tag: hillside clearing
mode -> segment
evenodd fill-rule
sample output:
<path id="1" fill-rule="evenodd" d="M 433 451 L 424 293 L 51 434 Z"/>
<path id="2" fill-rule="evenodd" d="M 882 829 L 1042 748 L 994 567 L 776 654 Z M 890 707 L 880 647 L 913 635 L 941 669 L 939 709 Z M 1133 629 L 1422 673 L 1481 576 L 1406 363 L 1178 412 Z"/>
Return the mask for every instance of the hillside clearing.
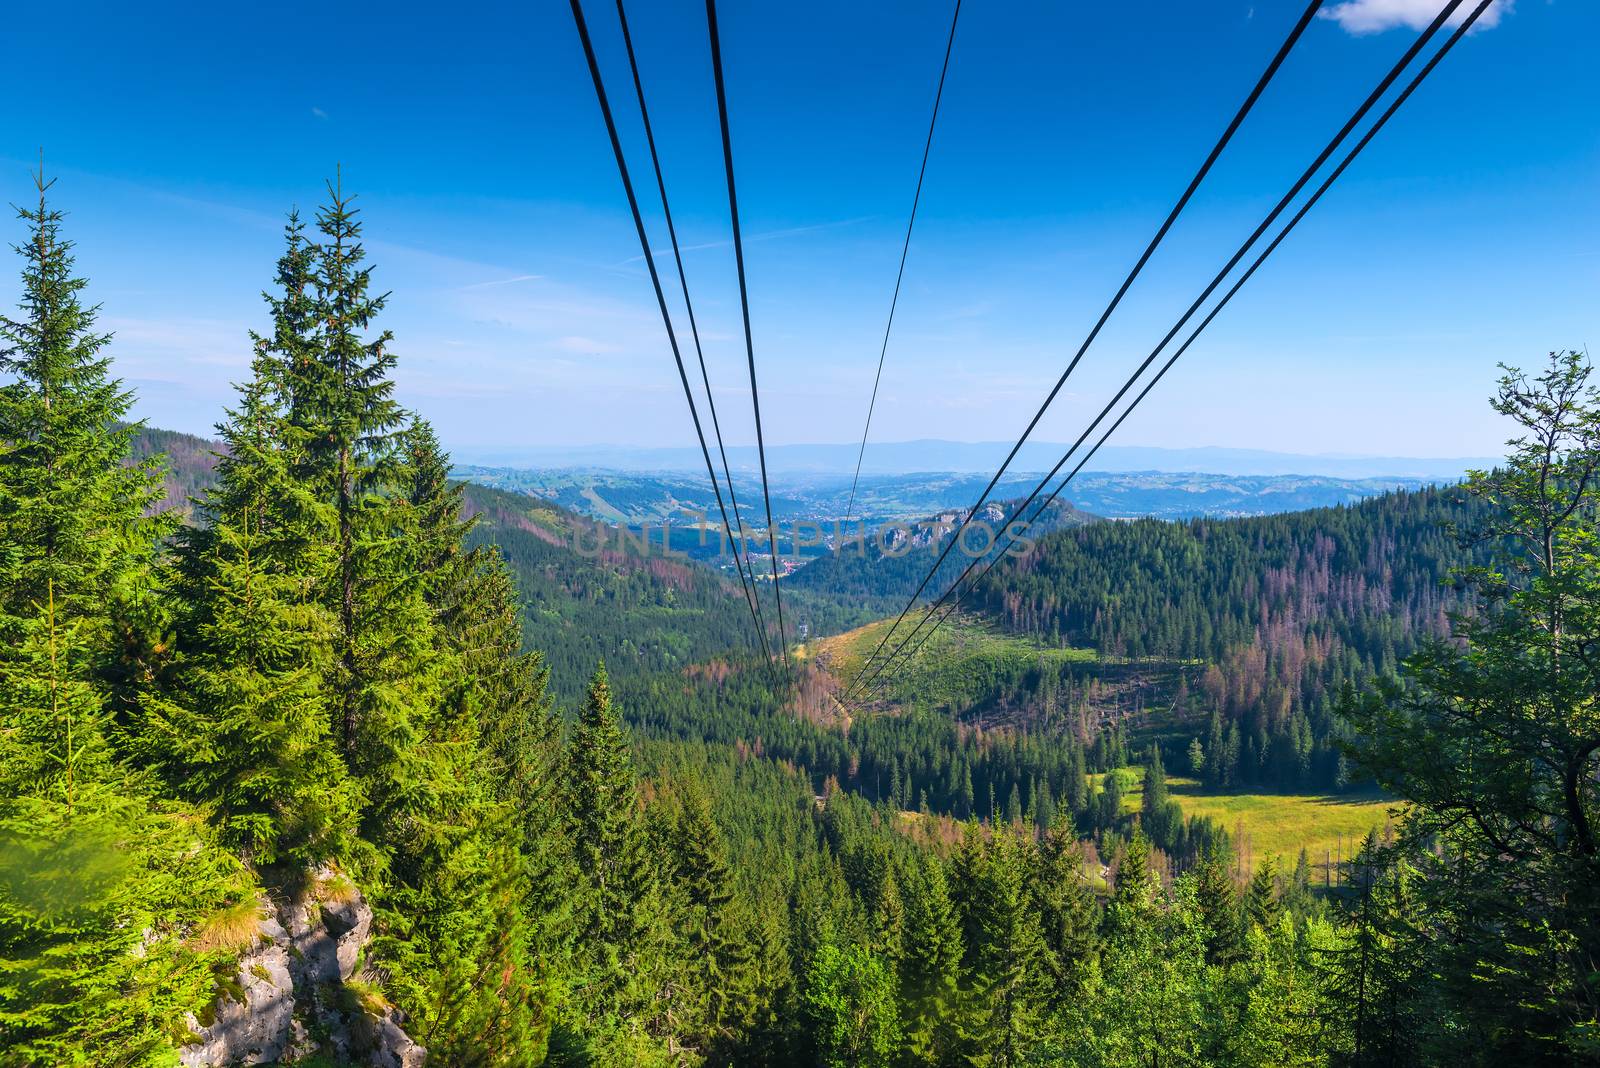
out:
<path id="1" fill-rule="evenodd" d="M 1345 794 L 1228 793 L 1209 790 L 1192 778 L 1168 776 L 1168 793 L 1187 817 L 1204 817 L 1213 820 L 1233 837 L 1242 869 L 1247 871 L 1268 858 L 1275 858 L 1281 870 L 1292 866 L 1304 848 L 1315 873 L 1352 856 L 1368 831 L 1384 828 L 1400 813 L 1400 802 L 1373 794 Z M 1142 768 L 1130 767 L 1121 769 L 1126 790 L 1122 810 L 1136 813 L 1142 805 Z M 1103 775 L 1089 776 L 1097 785 Z"/>

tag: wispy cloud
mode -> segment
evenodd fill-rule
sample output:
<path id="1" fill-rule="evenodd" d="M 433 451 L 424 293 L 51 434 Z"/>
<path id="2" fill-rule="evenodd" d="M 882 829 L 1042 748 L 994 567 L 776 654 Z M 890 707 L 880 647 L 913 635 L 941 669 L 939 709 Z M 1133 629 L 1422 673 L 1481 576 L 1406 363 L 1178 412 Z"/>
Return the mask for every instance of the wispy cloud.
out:
<path id="1" fill-rule="evenodd" d="M 328 113 L 320 107 L 314 106 L 310 109 L 312 115 L 320 119 L 327 120 L 329 117 Z"/>
<path id="2" fill-rule="evenodd" d="M 159 319 L 108 316 L 101 324 L 114 334 L 110 353 L 114 356 L 113 373 L 133 383 L 159 382 L 194 387 L 215 393 L 226 390 L 230 383 L 243 378 L 248 370 L 251 351 L 247 324 L 220 320 L 173 316 Z"/>
<path id="3" fill-rule="evenodd" d="M 1440 7 L 1438 0 L 1347 0 L 1319 12 L 1319 17 L 1337 22 L 1346 31 L 1355 35 L 1372 34 L 1403 26 L 1416 30 L 1424 29 L 1437 15 Z M 1474 30 L 1493 28 L 1514 6 L 1515 0 L 1496 0 L 1474 24 Z M 1474 5 L 1464 3 L 1449 19 L 1450 26 L 1458 25 L 1467 18 Z"/>
<path id="4" fill-rule="evenodd" d="M 836 221 L 765 232 L 744 236 L 745 243 L 749 244 L 792 237 L 854 225 L 870 220 L 875 216 L 861 216 Z M 680 246 L 681 251 L 688 252 L 731 247 L 731 237 L 725 240 Z M 641 262 L 644 256 L 640 255 L 623 260 L 618 266 Z M 669 256 L 671 249 L 652 249 L 652 254 L 657 257 Z"/>
<path id="5" fill-rule="evenodd" d="M 538 274 L 520 274 L 514 276 L 465 285 L 458 287 L 459 291 L 467 291 L 484 289 L 538 280 L 545 276 Z"/>

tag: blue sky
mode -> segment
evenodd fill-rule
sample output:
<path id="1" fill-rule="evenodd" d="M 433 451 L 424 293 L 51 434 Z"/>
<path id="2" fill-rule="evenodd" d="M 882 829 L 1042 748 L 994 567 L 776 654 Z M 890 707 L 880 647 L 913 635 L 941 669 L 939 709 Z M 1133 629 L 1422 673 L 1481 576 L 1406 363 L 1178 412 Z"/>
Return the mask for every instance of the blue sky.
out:
<path id="1" fill-rule="evenodd" d="M 401 400 L 430 417 L 460 456 L 563 443 L 686 444 L 692 433 L 566 4 L 545 0 L 472 9 L 392 3 L 327 15 L 317 6 L 56 4 L 46 25 L 0 68 L 0 196 L 22 203 L 39 145 L 115 345 L 118 372 L 139 392 L 138 412 L 158 425 L 205 433 L 242 374 L 288 207 L 312 208 L 337 163 L 361 198 L 380 286 L 391 289 Z M 1551 348 L 1600 344 L 1599 84 L 1586 72 L 1584 42 L 1600 42 L 1600 5 L 1572 0 L 1520 0 L 1458 48 L 1119 434 L 1121 443 L 1416 455 L 1494 454 L 1505 434 L 1484 406 L 1499 361 L 1533 363 Z M 1300 10 L 1300 0 L 1086 3 L 1038 0 L 966 0 L 874 428 L 875 439 L 1015 437 Z M 949 14 L 945 2 L 724 2 L 721 19 L 768 441 L 850 441 L 860 432 Z M 1399 53 L 1436 0 L 1329 0 L 1339 18 L 1316 23 L 1035 436 L 1070 441 Z M 630 12 L 726 428 L 734 441 L 753 440 L 702 8 L 695 0 L 635 0 Z M 640 182 L 648 162 L 632 115 L 613 8 L 592 0 L 588 11 Z M 17 283 L 6 270 L 0 298 L 11 304 Z"/>

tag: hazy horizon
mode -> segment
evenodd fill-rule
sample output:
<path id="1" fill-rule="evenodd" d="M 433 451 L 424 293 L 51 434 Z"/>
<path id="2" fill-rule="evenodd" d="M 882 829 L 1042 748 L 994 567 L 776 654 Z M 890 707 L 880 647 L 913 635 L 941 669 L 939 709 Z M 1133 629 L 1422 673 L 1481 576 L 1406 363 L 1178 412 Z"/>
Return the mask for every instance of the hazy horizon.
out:
<path id="1" fill-rule="evenodd" d="M 1301 453 L 1213 446 L 1180 447 L 1108 445 L 1095 455 L 1084 471 L 1100 473 L 1164 472 L 1233 475 L 1295 475 L 1343 478 L 1404 477 L 1455 479 L 1473 467 L 1493 466 L 1498 456 L 1388 456 L 1380 454 Z M 644 447 L 604 444 L 495 450 L 454 450 L 453 461 L 461 467 L 543 470 L 605 470 L 642 473 L 673 472 L 704 477 L 704 458 L 697 447 Z M 1011 442 L 918 439 L 870 444 L 860 467 L 863 479 L 916 474 L 989 472 L 995 469 L 1011 447 Z M 851 478 L 859 443 L 797 443 L 766 446 L 767 468 L 773 473 Z M 1010 466 L 1013 475 L 1049 471 L 1070 444 L 1032 440 L 1023 446 Z M 729 465 L 741 472 L 754 471 L 759 459 L 754 445 L 727 445 Z"/>

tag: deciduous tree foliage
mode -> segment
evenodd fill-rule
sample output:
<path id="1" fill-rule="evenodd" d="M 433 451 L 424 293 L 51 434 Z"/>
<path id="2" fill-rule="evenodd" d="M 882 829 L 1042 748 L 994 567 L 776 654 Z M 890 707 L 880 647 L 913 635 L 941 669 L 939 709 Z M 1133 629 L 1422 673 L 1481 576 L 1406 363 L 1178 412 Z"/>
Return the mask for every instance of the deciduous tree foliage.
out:
<path id="1" fill-rule="evenodd" d="M 1429 1056 L 1491 1056 L 1530 1063 L 1600 1055 L 1600 846 L 1595 828 L 1600 817 L 1600 713 L 1594 696 L 1600 692 L 1600 487 L 1600 404 L 1585 356 L 1555 353 L 1537 377 L 1508 370 L 1493 404 L 1517 429 L 1504 467 L 1472 475 L 1467 488 L 1486 505 L 1482 523 L 1461 533 L 1491 546 L 1492 559 L 1460 573 L 1474 600 L 1454 618 L 1452 640 L 1431 642 L 1409 662 L 1409 681 L 1348 702 L 1354 755 L 1382 784 L 1415 803 L 1404 838 L 1422 878 L 1416 881 L 1443 1014 L 1429 1038 L 1439 1044 Z"/>

